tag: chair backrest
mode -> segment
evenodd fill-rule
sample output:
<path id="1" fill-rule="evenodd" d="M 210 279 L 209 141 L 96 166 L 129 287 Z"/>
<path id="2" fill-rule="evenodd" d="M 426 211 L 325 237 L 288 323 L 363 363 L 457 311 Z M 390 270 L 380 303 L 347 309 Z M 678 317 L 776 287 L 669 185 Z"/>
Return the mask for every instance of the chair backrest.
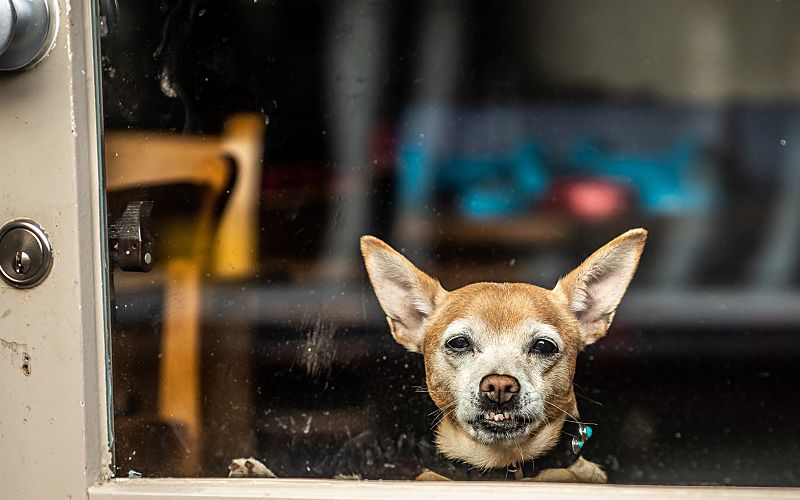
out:
<path id="1" fill-rule="evenodd" d="M 258 257 L 258 210 L 261 181 L 261 159 L 263 148 L 264 119 L 260 115 L 242 114 L 228 118 L 222 136 L 200 136 L 138 131 L 114 131 L 106 133 L 106 186 L 109 191 L 176 184 L 189 184 L 207 187 L 211 192 L 208 197 L 209 203 L 202 207 L 197 233 L 210 235 L 214 215 L 220 217 L 212 238 L 206 242 L 196 241 L 196 251 L 207 253 L 208 271 L 211 276 L 222 278 L 247 278 L 255 274 Z M 222 196 L 228 196 L 222 214 L 215 214 L 216 203 Z"/>

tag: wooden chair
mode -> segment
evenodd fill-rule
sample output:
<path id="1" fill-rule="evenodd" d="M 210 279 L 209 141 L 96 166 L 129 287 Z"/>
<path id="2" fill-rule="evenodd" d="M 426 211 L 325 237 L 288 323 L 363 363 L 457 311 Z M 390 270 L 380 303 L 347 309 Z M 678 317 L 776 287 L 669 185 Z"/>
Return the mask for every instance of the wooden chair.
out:
<path id="1" fill-rule="evenodd" d="M 177 423 L 183 430 L 181 440 L 184 449 L 179 470 L 165 472 L 190 476 L 199 474 L 202 463 L 202 446 L 201 363 L 201 292 L 203 283 L 209 280 L 239 280 L 253 277 L 256 271 L 258 243 L 258 231 L 262 146 L 265 120 L 259 115 L 236 115 L 227 120 L 221 136 L 197 136 L 135 131 L 117 131 L 105 133 L 106 184 L 109 195 L 123 190 L 187 184 L 203 187 L 206 191 L 189 237 L 185 242 L 188 250 L 177 255 L 159 255 L 156 241 L 155 259 L 162 264 L 143 277 L 148 285 L 154 281 L 164 288 L 164 308 L 159 365 L 158 420 Z M 237 353 L 249 348 L 249 336 L 245 330 L 236 336 Z M 250 393 L 245 389 L 230 397 L 238 398 L 243 407 L 249 406 Z M 249 357 L 232 364 L 246 379 Z"/>

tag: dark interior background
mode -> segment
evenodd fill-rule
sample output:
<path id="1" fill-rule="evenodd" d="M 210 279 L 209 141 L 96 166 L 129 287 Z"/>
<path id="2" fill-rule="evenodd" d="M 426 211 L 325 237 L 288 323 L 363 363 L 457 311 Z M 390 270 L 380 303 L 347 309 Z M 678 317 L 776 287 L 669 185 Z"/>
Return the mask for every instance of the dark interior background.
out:
<path id="1" fill-rule="evenodd" d="M 800 486 L 800 429 L 797 400 L 800 300 L 800 149 L 800 3 L 756 1 L 469 1 L 465 2 L 121 0 L 116 11 L 106 5 L 107 34 L 102 39 L 105 130 L 145 130 L 167 134 L 216 134 L 234 112 L 256 112 L 268 119 L 263 165 L 258 275 L 241 283 L 207 283 L 203 293 L 203 329 L 250 336 L 249 377 L 226 382 L 247 387 L 252 399 L 247 406 L 229 405 L 224 389 L 204 394 L 202 475 L 221 476 L 233 456 L 256 456 L 281 476 L 325 477 L 356 472 L 367 478 L 412 478 L 431 451 L 433 405 L 419 388 L 425 385 L 422 359 L 394 344 L 359 262 L 357 237 L 368 232 L 386 239 L 450 289 L 479 279 L 525 281 L 549 287 L 598 246 L 630 227 L 646 226 L 651 234 L 642 264 L 606 339 L 581 354 L 575 382 L 582 419 L 598 424 L 585 454 L 605 467 L 612 483 Z M 113 359 L 118 474 L 175 475 L 174 457 L 181 444 L 170 426 L 149 417 L 157 401 L 159 328 L 169 308 L 159 291 L 125 290 L 123 273 L 116 271 Z M 189 224 L 202 193 L 181 189 L 109 195 L 110 219 L 131 199 L 154 199 L 154 236 L 176 216 Z M 220 337 L 203 345 L 203 377 L 224 379 L 229 366 L 214 361 Z M 526 192 L 524 172 L 540 175 Z"/>

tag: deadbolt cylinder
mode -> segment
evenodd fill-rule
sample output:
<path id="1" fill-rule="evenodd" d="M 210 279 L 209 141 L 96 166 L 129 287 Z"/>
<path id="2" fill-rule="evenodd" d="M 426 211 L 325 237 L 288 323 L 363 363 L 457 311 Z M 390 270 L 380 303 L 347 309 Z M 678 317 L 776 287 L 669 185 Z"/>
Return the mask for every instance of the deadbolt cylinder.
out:
<path id="1" fill-rule="evenodd" d="M 38 224 L 29 220 L 14 220 L 4 225 L 0 230 L 0 277 L 11 286 L 18 288 L 29 288 L 37 285 L 43 281 L 49 273 L 52 266 L 52 248 L 45 232 Z"/>

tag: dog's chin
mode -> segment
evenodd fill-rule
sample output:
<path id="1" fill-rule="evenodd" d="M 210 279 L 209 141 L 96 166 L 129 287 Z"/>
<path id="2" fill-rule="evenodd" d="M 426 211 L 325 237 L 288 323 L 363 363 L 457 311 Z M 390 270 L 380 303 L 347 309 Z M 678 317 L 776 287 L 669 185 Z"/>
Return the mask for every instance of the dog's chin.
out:
<path id="1" fill-rule="evenodd" d="M 503 420 L 497 420 L 486 415 L 480 415 L 468 421 L 465 425 L 471 437 L 477 441 L 486 444 L 504 443 L 517 440 L 529 434 L 534 423 L 531 418 L 507 413 Z"/>

